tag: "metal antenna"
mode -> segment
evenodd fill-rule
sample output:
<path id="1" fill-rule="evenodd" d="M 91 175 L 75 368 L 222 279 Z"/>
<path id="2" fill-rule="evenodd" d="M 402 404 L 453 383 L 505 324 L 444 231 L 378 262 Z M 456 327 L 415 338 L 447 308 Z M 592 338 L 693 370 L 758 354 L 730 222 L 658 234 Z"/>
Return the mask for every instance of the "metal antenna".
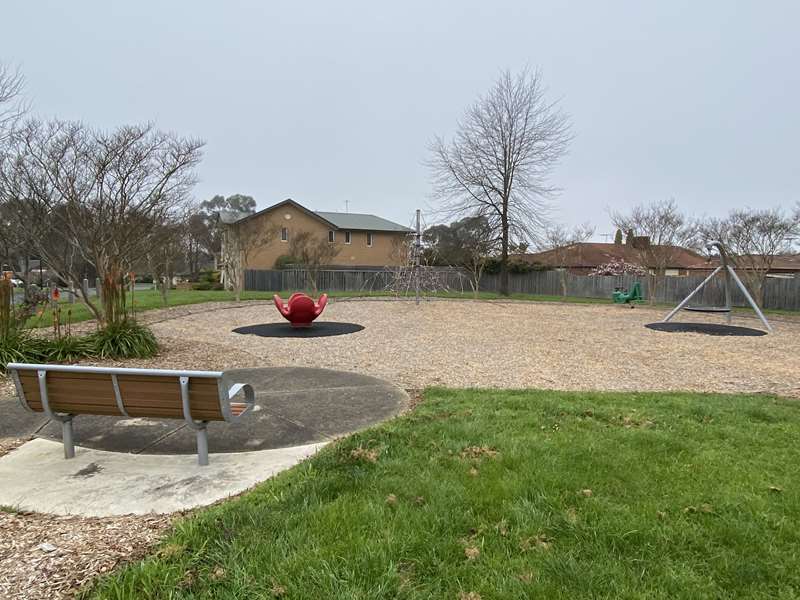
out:
<path id="1" fill-rule="evenodd" d="M 421 228 L 420 219 L 421 213 L 420 209 L 416 209 L 415 245 L 414 259 L 415 279 L 415 303 L 418 305 L 420 301 L 420 264 L 421 242 Z"/>

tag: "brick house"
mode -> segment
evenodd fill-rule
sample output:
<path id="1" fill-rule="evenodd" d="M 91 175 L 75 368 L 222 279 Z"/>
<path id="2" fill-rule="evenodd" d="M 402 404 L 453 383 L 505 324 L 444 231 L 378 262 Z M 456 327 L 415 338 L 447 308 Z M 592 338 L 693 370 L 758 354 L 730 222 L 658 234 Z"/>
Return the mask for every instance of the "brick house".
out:
<path id="1" fill-rule="evenodd" d="M 248 253 L 243 265 L 244 269 L 274 269 L 277 258 L 287 255 L 293 235 L 302 232 L 308 232 L 320 239 L 327 239 L 329 243 L 339 246 L 339 252 L 330 266 L 347 268 L 397 266 L 405 260 L 404 248 L 411 229 L 404 226 L 371 214 L 313 211 L 292 200 L 287 199 L 251 215 L 244 216 L 230 213 L 219 215 L 223 223 L 247 224 L 261 229 L 274 232 L 272 241 Z"/>
<path id="2" fill-rule="evenodd" d="M 576 275 L 586 275 L 598 266 L 614 261 L 621 261 L 642 266 L 652 271 L 657 267 L 653 264 L 647 264 L 648 258 L 659 252 L 667 261 L 665 272 L 666 276 L 682 276 L 688 274 L 691 269 L 706 259 L 701 254 L 689 249 L 675 246 L 663 247 L 649 244 L 649 238 L 636 238 L 632 244 L 624 244 L 584 242 L 536 253 L 514 254 L 509 257 L 513 260 L 522 261 L 547 268 L 559 269 L 563 268 Z"/>

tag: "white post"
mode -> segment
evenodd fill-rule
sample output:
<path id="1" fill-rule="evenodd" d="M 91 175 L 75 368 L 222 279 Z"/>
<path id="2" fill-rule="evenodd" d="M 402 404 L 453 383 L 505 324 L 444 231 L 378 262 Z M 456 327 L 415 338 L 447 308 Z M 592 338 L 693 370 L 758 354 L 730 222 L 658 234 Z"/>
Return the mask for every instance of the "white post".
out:
<path id="1" fill-rule="evenodd" d="M 204 423 L 204 425 L 196 430 L 198 458 L 198 465 L 203 466 L 209 465 L 207 431 Z"/>
<path id="2" fill-rule="evenodd" d="M 69 416 L 62 421 L 62 439 L 65 459 L 69 459 L 74 458 L 75 454 L 72 423 L 72 419 Z"/>
<path id="3" fill-rule="evenodd" d="M 416 209 L 416 229 L 414 249 L 415 288 L 415 303 L 418 305 L 420 301 L 420 263 L 421 241 L 421 228 L 420 217 L 421 213 L 420 209 Z"/>

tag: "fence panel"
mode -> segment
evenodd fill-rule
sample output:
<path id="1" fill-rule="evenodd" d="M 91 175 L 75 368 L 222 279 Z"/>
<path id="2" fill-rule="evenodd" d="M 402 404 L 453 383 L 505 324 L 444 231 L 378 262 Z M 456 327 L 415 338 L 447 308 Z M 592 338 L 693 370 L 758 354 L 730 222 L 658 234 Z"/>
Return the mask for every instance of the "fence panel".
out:
<path id="1" fill-rule="evenodd" d="M 628 275 L 620 276 L 589 276 L 551 271 L 534 271 L 529 273 L 509 275 L 510 293 L 550 296 L 562 296 L 562 281 L 566 284 L 567 296 L 585 298 L 610 298 L 616 288 L 629 288 L 639 280 L 645 298 L 650 298 L 652 278 Z M 381 291 L 388 289 L 395 280 L 397 272 L 390 270 L 365 270 L 331 269 L 318 272 L 317 288 L 326 291 L 358 292 Z M 245 290 L 271 291 L 307 289 L 311 286 L 308 273 L 301 269 L 283 270 L 246 270 L 245 275 Z M 790 278 L 768 278 L 764 285 L 764 309 L 800 310 L 800 275 Z M 657 303 L 677 304 L 704 280 L 705 276 L 655 277 L 654 297 Z M 469 275 L 460 269 L 434 268 L 440 286 L 458 292 L 472 292 Z M 723 278 L 721 274 L 710 281 L 692 301 L 693 305 L 725 305 Z M 487 292 L 500 292 L 500 274 L 485 274 L 480 281 L 479 290 Z M 746 299 L 735 284 L 731 286 L 733 306 L 747 307 Z"/>

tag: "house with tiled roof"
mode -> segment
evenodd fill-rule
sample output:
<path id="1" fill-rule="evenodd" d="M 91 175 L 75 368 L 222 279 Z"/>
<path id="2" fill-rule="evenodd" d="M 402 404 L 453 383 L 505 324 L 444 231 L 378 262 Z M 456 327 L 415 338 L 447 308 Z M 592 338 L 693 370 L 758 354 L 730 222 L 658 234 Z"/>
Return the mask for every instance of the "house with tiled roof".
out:
<path id="1" fill-rule="evenodd" d="M 635 242 L 628 244 L 583 242 L 535 253 L 514 254 L 509 258 L 546 268 L 565 269 L 576 275 L 585 275 L 604 264 L 623 261 L 630 264 L 638 265 L 652 271 L 658 268 L 653 259 L 658 255 L 664 262 L 665 274 L 671 276 L 687 275 L 691 267 L 705 260 L 702 255 L 690 249 L 677 246 L 666 246 L 650 245 L 647 238 L 636 238 Z"/>
<path id="2" fill-rule="evenodd" d="M 754 264 L 760 270 L 762 266 L 769 264 L 767 271 L 767 276 L 774 277 L 791 277 L 800 275 L 800 254 L 787 254 L 769 257 L 767 258 L 761 255 L 745 255 L 733 258 L 737 270 L 744 270 L 753 269 Z M 710 272 L 720 264 L 719 259 L 715 257 L 704 258 L 696 263 L 689 266 L 690 273 L 700 275 Z"/>
<path id="3" fill-rule="evenodd" d="M 229 213 L 220 214 L 221 221 L 228 224 L 246 224 L 264 232 L 272 231 L 271 241 L 246 253 L 244 269 L 274 269 L 278 258 L 288 255 L 293 237 L 302 232 L 309 232 L 317 239 L 325 240 L 340 250 L 329 266 L 346 268 L 398 266 L 405 260 L 406 254 L 403 249 L 411 230 L 407 227 L 372 214 L 314 211 L 291 199 L 287 199 L 253 214 Z"/>

